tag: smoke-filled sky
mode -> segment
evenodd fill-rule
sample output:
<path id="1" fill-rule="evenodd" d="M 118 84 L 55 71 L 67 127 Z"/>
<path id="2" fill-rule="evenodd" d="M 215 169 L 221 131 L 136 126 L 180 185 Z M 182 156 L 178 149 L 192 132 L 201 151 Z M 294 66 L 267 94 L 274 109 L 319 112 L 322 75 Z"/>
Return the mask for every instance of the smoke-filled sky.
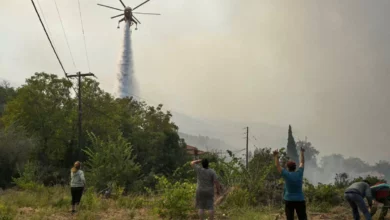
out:
<path id="1" fill-rule="evenodd" d="M 263 122 L 286 127 L 291 124 L 303 134 L 323 153 L 341 153 L 347 156 L 358 156 L 370 162 L 380 159 L 388 159 L 390 138 L 389 96 L 390 68 L 390 31 L 388 23 L 390 19 L 390 0 L 367 1 L 363 0 L 326 1 L 314 0 L 285 1 L 273 0 L 195 0 L 153 0 L 136 11 L 162 13 L 162 16 L 137 15 L 142 25 L 132 34 L 136 76 L 140 84 L 141 96 L 153 104 L 161 102 L 173 110 L 196 117 L 215 118 L 238 121 Z M 30 1 L 0 0 L 0 77 L 18 85 L 39 70 L 63 75 L 39 23 Z M 97 75 L 105 91 L 113 92 L 115 81 L 115 73 L 119 56 L 122 31 L 116 29 L 116 21 L 108 18 L 118 14 L 117 11 L 99 7 L 96 2 L 121 7 L 119 1 L 109 0 L 80 0 L 81 4 L 91 69 Z M 77 0 L 56 0 L 76 63 L 76 69 L 72 64 L 53 0 L 39 0 L 54 42 L 68 72 L 88 71 L 84 50 Z M 123 0 L 131 6 L 137 5 L 143 1 Z"/>

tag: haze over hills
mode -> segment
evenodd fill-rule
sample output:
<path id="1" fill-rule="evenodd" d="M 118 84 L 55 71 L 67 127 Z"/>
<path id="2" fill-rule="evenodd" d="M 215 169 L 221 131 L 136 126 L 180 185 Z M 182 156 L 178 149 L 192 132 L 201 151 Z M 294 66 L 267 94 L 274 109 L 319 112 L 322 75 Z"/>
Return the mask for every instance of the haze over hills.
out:
<path id="1" fill-rule="evenodd" d="M 266 147 L 277 148 L 286 147 L 287 139 L 288 123 L 285 127 L 253 122 L 249 123 L 230 121 L 226 121 L 215 119 L 210 119 L 198 118 L 180 113 L 176 112 L 172 112 L 173 116 L 173 120 L 179 127 L 181 137 L 185 139 L 188 144 L 193 145 L 204 150 L 206 146 L 210 149 L 217 150 L 240 150 L 244 148 L 246 144 L 245 139 L 246 135 L 246 131 L 245 127 L 249 126 L 249 148 L 251 152 L 256 148 L 262 148 Z M 299 133 L 299 130 L 293 127 L 294 136 L 298 139 L 304 139 L 303 135 Z M 207 143 L 203 140 L 206 136 L 210 139 Z"/>

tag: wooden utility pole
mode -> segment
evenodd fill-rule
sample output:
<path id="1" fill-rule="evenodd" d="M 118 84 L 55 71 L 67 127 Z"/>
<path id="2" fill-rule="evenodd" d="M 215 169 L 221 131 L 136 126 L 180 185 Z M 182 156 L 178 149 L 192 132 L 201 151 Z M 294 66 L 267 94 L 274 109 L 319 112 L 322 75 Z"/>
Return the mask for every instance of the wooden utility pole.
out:
<path id="1" fill-rule="evenodd" d="M 246 167 L 248 170 L 248 150 L 249 136 L 249 127 L 246 127 Z"/>
<path id="2" fill-rule="evenodd" d="M 92 73 L 86 73 L 82 74 L 81 72 L 77 72 L 77 74 L 71 75 L 65 75 L 69 78 L 72 78 L 77 77 L 78 79 L 78 120 L 78 145 L 79 155 L 78 153 L 79 159 L 81 159 L 82 149 L 82 100 L 82 92 L 81 79 L 82 77 L 91 76 L 96 76 Z"/>

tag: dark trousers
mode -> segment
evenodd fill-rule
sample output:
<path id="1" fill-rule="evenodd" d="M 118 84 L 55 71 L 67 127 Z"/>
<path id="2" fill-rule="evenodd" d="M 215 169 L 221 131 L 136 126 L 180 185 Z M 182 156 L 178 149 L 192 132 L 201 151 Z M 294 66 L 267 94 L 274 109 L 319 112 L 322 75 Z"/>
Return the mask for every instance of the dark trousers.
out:
<path id="1" fill-rule="evenodd" d="M 360 220 L 359 209 L 363 214 L 364 215 L 366 220 L 370 220 L 372 219 L 370 214 L 367 208 L 363 198 L 360 194 L 354 193 L 350 193 L 348 192 L 344 194 L 344 196 L 345 200 L 349 203 L 351 208 L 352 208 L 352 212 L 354 219 L 355 220 Z"/>
<path id="2" fill-rule="evenodd" d="M 285 212 L 287 220 L 294 220 L 294 211 L 296 211 L 297 215 L 299 220 L 307 220 L 306 207 L 305 201 L 285 201 Z"/>
<path id="3" fill-rule="evenodd" d="M 83 193 L 84 187 L 71 187 L 72 205 L 77 205 L 79 204 Z"/>

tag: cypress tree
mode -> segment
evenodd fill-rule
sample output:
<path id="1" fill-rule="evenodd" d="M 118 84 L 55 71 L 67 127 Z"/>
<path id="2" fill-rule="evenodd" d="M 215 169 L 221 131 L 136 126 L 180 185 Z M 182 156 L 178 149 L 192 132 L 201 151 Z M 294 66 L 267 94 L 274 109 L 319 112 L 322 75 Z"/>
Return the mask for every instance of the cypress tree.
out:
<path id="1" fill-rule="evenodd" d="M 292 134 L 292 130 L 291 125 L 289 125 L 288 136 L 287 151 L 287 155 L 290 159 L 291 160 L 295 161 L 297 163 L 299 162 L 299 158 L 296 146 L 296 143 Z"/>

